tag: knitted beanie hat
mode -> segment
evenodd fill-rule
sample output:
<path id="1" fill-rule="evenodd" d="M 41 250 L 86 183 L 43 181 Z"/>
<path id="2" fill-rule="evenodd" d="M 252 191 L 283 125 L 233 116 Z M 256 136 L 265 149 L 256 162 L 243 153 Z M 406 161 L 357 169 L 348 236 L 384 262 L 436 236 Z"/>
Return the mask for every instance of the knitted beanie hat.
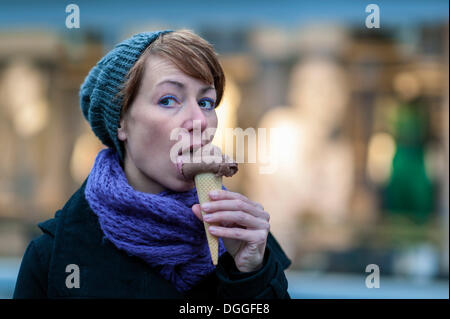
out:
<path id="1" fill-rule="evenodd" d="M 149 44 L 158 38 L 158 36 L 165 33 L 172 32 L 172 30 L 148 32 L 136 34 L 130 38 L 118 44 L 97 63 L 90 71 L 80 89 L 80 103 L 83 114 L 89 123 L 96 136 L 108 147 L 116 149 L 121 160 L 124 161 L 124 153 L 123 146 L 118 139 L 117 135 L 117 131 L 119 124 L 122 105 L 122 99 L 118 94 L 121 90 L 129 71 Z"/>

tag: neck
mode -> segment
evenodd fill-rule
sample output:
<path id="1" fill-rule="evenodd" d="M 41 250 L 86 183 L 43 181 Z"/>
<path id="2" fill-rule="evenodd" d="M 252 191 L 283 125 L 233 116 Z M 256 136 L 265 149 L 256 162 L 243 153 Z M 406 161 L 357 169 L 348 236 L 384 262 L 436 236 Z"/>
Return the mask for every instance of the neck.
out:
<path id="1" fill-rule="evenodd" d="M 156 194 L 161 192 L 165 190 L 165 188 L 155 181 L 146 175 L 138 168 L 136 166 L 132 160 L 126 155 L 123 166 L 126 177 L 130 186 L 137 191 L 147 193 Z"/>

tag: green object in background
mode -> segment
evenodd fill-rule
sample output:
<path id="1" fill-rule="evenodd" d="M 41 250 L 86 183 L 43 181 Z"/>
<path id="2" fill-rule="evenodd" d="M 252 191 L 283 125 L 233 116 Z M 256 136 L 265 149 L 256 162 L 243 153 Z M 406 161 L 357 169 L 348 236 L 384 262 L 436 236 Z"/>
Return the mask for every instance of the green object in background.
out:
<path id="1" fill-rule="evenodd" d="M 385 190 L 386 198 L 386 207 L 388 211 L 394 214 L 403 214 L 408 216 L 414 221 L 421 224 L 427 222 L 431 213 L 434 208 L 434 199 L 433 185 L 426 172 L 425 163 L 425 118 L 421 111 L 423 106 L 412 104 L 399 105 L 398 112 L 394 122 L 394 129 L 397 148 L 392 163 L 392 173 L 391 178 Z"/>

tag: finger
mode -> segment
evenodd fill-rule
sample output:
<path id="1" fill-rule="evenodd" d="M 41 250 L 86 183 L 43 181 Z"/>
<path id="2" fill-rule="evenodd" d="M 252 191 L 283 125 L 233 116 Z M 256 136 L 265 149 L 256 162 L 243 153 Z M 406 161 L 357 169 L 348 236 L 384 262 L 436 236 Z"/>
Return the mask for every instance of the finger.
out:
<path id="1" fill-rule="evenodd" d="M 250 214 L 239 211 L 221 211 L 204 215 L 203 218 L 207 223 L 216 223 L 226 225 L 234 224 L 235 225 L 244 226 L 250 229 L 260 229 L 269 230 L 270 227 L 269 222 L 261 218 L 258 218 Z"/>
<path id="2" fill-rule="evenodd" d="M 220 200 L 208 202 L 201 205 L 202 210 L 207 213 L 211 213 L 217 211 L 242 211 L 250 214 L 258 218 L 262 218 L 267 221 L 269 220 L 269 215 L 265 211 L 250 204 L 241 200 L 235 199 L 231 200 Z"/>
<path id="3" fill-rule="evenodd" d="M 262 210 L 264 210 L 263 206 L 260 204 L 252 201 L 245 196 L 239 193 L 229 191 L 225 190 L 214 190 L 209 193 L 210 198 L 214 200 L 227 199 L 239 199 Z"/>
<path id="4" fill-rule="evenodd" d="M 200 205 L 198 204 L 196 204 L 192 206 L 192 210 L 195 216 L 201 221 L 203 221 L 203 217 L 201 211 Z"/>
<path id="5" fill-rule="evenodd" d="M 268 232 L 263 230 L 251 230 L 239 228 L 230 228 L 218 226 L 214 225 L 215 226 L 209 226 L 208 230 L 213 236 L 220 237 L 244 241 L 249 243 L 262 244 L 266 242 L 267 238 Z"/>

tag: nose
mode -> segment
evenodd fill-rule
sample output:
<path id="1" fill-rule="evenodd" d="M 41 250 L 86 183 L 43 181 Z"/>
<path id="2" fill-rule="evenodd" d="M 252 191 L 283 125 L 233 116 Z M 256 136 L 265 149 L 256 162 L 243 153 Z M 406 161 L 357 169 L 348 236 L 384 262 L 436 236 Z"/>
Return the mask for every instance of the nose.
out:
<path id="1" fill-rule="evenodd" d="M 191 102 L 189 102 L 187 109 L 188 109 L 187 118 L 183 126 L 186 129 L 191 133 L 192 133 L 194 129 L 200 129 L 201 134 L 207 127 L 207 119 L 203 111 L 199 106 L 196 100 Z"/>

